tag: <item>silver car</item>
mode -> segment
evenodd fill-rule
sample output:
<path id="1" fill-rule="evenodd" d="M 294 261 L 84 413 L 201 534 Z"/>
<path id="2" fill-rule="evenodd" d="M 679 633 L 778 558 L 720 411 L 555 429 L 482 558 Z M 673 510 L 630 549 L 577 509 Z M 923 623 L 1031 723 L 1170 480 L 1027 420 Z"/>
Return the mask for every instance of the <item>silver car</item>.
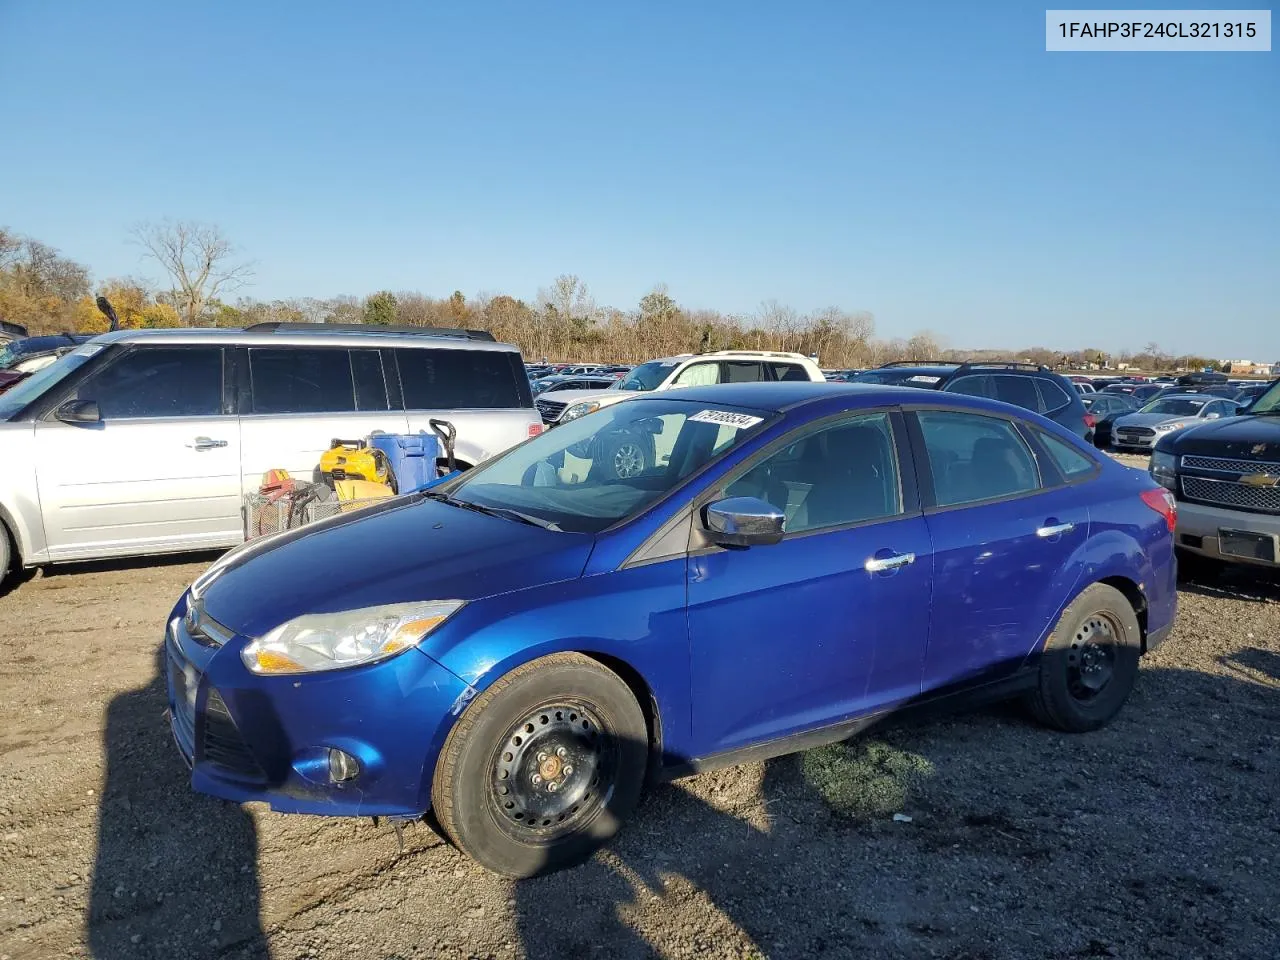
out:
<path id="1" fill-rule="evenodd" d="M 335 438 L 360 438 L 374 431 L 401 433 L 427 430 L 430 417 L 446 418 L 457 428 L 456 455 L 460 468 L 475 465 L 542 431 L 518 349 L 477 331 L 387 332 L 298 324 L 263 324 L 243 330 L 196 329 L 119 331 L 94 338 L 0 395 L 0 453 L 7 468 L 0 477 L 0 577 L 17 566 L 232 546 L 243 540 L 243 495 L 257 491 L 266 470 L 283 467 L 296 477 L 312 480 L 320 457 Z"/>
<path id="2" fill-rule="evenodd" d="M 1204 394 L 1173 394 L 1156 399 L 1135 412 L 1116 418 L 1112 429 L 1112 445 L 1120 450 L 1150 451 L 1160 437 L 1192 425 L 1236 414 L 1240 406 L 1233 401 Z"/>

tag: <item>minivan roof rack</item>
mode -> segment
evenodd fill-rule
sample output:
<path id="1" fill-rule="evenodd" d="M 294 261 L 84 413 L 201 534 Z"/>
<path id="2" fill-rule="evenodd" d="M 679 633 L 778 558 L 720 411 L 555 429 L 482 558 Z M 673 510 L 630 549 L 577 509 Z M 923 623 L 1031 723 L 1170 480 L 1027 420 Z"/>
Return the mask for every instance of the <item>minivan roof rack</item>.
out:
<path id="1" fill-rule="evenodd" d="M 470 329 L 421 326 L 390 326 L 355 323 L 266 322 L 261 322 L 244 328 L 246 332 L 268 333 L 287 332 L 384 334 L 385 333 L 421 335 L 425 336 L 457 338 L 490 342 L 495 342 L 494 336 L 488 331 Z"/>
<path id="2" fill-rule="evenodd" d="M 903 367 L 926 366 L 951 366 L 958 365 L 957 361 L 925 359 L 923 360 L 905 360 L 888 362 L 881 365 L 880 369 Z"/>

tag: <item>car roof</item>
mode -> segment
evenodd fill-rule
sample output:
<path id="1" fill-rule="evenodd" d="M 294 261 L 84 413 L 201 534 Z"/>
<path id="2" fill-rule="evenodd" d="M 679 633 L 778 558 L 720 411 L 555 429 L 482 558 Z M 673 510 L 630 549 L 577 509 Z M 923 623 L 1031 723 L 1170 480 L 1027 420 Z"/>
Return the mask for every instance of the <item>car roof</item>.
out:
<path id="1" fill-rule="evenodd" d="M 357 330 L 326 330 L 323 324 L 316 324 L 316 331 L 302 330 L 254 331 L 237 328 L 180 328 L 119 330 L 94 337 L 93 342 L 107 344 L 132 343 L 225 344 L 229 342 L 239 345 L 262 346 L 368 346 L 372 343 L 392 347 L 425 347 L 451 349 L 517 351 L 515 345 L 455 336 L 378 331 L 374 326 L 368 332 Z"/>
<path id="2" fill-rule="evenodd" d="M 1228 398 L 1201 392 L 1203 393 L 1182 393 L 1170 394 L 1157 398 L 1157 401 L 1174 400 L 1195 400 L 1207 403 L 1213 400 L 1228 400 Z"/>
<path id="3" fill-rule="evenodd" d="M 914 404 L 969 406 L 987 409 L 1005 409 L 1007 405 L 959 394 L 943 394 L 918 388 L 886 385 L 820 381 L 786 381 L 696 386 L 636 395 L 629 403 L 663 399 L 684 400 L 745 407 L 768 412 L 784 412 L 812 403 L 841 398 L 852 401 L 850 407 Z"/>

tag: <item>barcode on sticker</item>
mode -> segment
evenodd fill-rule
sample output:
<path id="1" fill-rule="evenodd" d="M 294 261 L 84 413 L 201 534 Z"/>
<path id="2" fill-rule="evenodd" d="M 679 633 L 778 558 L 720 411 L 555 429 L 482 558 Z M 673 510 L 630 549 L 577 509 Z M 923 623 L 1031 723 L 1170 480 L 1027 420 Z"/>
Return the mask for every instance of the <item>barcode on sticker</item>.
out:
<path id="1" fill-rule="evenodd" d="M 726 411 L 704 410 L 688 418 L 690 422 L 717 424 L 723 426 L 727 426 L 737 429 L 744 429 L 752 427 L 762 422 L 762 418 L 754 416 Z"/>

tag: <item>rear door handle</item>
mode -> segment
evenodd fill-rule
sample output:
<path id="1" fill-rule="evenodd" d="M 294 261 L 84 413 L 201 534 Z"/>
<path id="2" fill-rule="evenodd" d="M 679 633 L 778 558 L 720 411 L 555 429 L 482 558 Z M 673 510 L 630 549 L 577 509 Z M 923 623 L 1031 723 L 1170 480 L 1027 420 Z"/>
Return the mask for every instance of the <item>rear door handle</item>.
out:
<path id="1" fill-rule="evenodd" d="M 224 440 L 216 440 L 206 437 L 196 437 L 193 443 L 186 445 L 196 450 L 200 451 L 218 448 L 225 448 L 228 442 Z"/>
<path id="2" fill-rule="evenodd" d="M 1039 538 L 1046 539 L 1057 537 L 1070 532 L 1075 529 L 1075 523 L 1060 523 L 1043 526 L 1037 529 L 1036 533 Z"/>
<path id="3" fill-rule="evenodd" d="M 870 573 L 879 573 L 903 567 L 914 563 L 916 556 L 913 552 L 885 557 L 873 557 L 868 559 L 864 565 L 866 571 Z"/>

